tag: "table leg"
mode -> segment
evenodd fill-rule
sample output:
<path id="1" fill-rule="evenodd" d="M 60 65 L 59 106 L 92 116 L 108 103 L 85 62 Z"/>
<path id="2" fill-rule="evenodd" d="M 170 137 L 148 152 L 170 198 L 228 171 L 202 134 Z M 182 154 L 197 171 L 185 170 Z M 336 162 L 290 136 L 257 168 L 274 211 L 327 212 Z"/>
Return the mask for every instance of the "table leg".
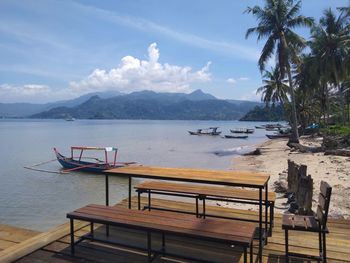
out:
<path id="1" fill-rule="evenodd" d="M 129 187 L 128 192 L 129 190 L 128 195 L 128 208 L 131 209 L 131 192 L 132 182 L 132 178 L 133 177 L 129 176 Z"/>
<path id="2" fill-rule="evenodd" d="M 268 184 L 267 182 L 265 189 L 265 232 L 264 230 L 265 236 L 265 245 L 267 245 L 268 241 L 268 212 Z M 272 227 L 271 224 L 270 227 Z"/>
<path id="3" fill-rule="evenodd" d="M 74 219 L 70 218 L 70 247 L 71 255 L 74 255 L 75 254 L 75 250 L 74 245 L 75 245 L 74 240 Z"/>
<path id="4" fill-rule="evenodd" d="M 105 187 L 106 201 L 105 199 L 106 206 L 109 206 L 109 178 L 108 174 L 105 174 Z M 106 236 L 109 236 L 109 225 L 106 225 Z"/>
<path id="5" fill-rule="evenodd" d="M 259 253 L 258 251 L 259 258 L 259 262 L 262 263 L 262 188 L 259 188 Z"/>
<path id="6" fill-rule="evenodd" d="M 107 174 L 105 174 L 105 202 L 106 206 L 109 206 L 109 178 Z"/>

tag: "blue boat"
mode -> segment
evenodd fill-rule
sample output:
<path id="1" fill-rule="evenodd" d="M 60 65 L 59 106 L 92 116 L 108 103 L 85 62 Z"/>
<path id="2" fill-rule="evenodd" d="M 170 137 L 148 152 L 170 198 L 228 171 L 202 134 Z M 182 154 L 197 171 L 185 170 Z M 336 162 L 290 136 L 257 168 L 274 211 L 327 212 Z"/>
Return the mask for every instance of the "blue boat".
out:
<path id="1" fill-rule="evenodd" d="M 71 157 L 67 157 L 58 152 L 58 151 L 55 147 L 54 150 L 58 162 L 66 169 L 62 172 L 79 171 L 94 173 L 102 173 L 103 171 L 115 168 L 123 167 L 136 163 L 134 162 L 116 162 L 117 157 L 117 153 L 118 149 L 114 147 L 92 147 L 72 146 L 71 149 Z M 104 151 L 105 160 L 101 160 L 97 158 L 91 157 L 84 157 L 83 155 L 84 151 Z M 113 152 L 113 162 L 110 163 L 108 160 L 108 152 Z M 74 151 L 79 151 L 78 157 L 74 157 Z M 84 159 L 94 159 L 94 162 L 86 161 L 82 160 Z"/>

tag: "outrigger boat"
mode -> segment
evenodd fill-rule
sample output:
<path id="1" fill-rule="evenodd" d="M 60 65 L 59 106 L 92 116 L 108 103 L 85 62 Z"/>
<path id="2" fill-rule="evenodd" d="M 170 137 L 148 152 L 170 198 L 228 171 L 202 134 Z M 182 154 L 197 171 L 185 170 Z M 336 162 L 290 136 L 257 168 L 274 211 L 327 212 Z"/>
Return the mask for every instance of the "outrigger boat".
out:
<path id="1" fill-rule="evenodd" d="M 67 157 L 58 152 L 58 151 L 55 147 L 54 150 L 58 162 L 65 168 L 64 172 L 76 171 L 80 171 L 96 173 L 100 173 L 107 170 L 120 167 L 124 167 L 131 164 L 135 164 L 135 162 L 117 162 L 117 155 L 118 149 L 114 147 L 93 147 L 71 146 L 71 157 Z M 105 160 L 101 160 L 97 158 L 91 157 L 84 157 L 83 155 L 84 151 L 104 151 Z M 108 152 L 113 152 L 113 162 L 110 163 L 108 160 Z M 94 159 L 96 162 L 84 161 L 82 159 Z M 74 156 L 75 151 L 79 151 L 78 157 Z"/>
<path id="2" fill-rule="evenodd" d="M 206 129 L 198 129 L 196 132 L 192 131 L 188 131 L 190 135 L 210 135 L 214 136 L 222 134 L 221 133 L 221 131 L 217 131 L 217 129 L 220 127 L 210 127 Z"/>

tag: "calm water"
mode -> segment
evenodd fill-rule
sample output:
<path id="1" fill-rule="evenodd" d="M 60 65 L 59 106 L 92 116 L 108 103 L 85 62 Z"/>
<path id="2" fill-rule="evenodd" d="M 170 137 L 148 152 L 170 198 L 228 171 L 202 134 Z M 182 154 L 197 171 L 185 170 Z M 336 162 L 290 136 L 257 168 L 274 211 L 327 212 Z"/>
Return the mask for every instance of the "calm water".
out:
<path id="1" fill-rule="evenodd" d="M 259 123 L 242 122 L 234 121 L 227 122 L 213 121 L 151 121 L 119 120 L 79 120 L 72 122 L 60 120 L 0 120 L 0 214 L 0 224 L 10 224 L 43 231 L 58 224 L 66 222 L 65 214 L 69 211 L 89 203 L 104 203 L 104 176 L 74 172 L 67 174 L 61 174 L 38 172 L 25 169 L 22 167 L 50 160 L 55 158 L 52 148 L 57 147 L 63 154 L 70 155 L 69 147 L 73 145 L 96 146 L 118 146 L 119 161 L 136 161 L 144 165 L 217 169 L 229 169 L 233 167 L 232 160 L 234 155 L 249 150 L 255 145 L 265 140 L 265 131 L 258 130 L 246 140 L 224 139 L 219 136 L 190 136 L 187 131 L 212 126 L 219 126 L 224 134 L 230 134 L 229 129 L 237 127 L 253 127 Z M 127 196 L 127 178 L 111 178 L 111 203 L 120 201 Z M 40 167 L 45 169 L 58 171 L 60 167 L 57 162 L 52 162 Z"/>

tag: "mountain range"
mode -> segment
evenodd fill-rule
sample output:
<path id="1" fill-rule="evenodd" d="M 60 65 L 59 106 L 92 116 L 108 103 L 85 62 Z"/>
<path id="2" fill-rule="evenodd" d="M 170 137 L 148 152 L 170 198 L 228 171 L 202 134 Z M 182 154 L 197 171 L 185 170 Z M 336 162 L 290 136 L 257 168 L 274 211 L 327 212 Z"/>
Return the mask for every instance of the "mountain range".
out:
<path id="1" fill-rule="evenodd" d="M 0 104 L 0 116 L 9 117 L 22 117 L 39 118 L 62 119 L 68 118 L 87 119 L 133 119 L 188 120 L 235 120 L 241 118 L 249 111 L 262 103 L 248 101 L 232 100 L 222 100 L 218 99 L 212 95 L 198 90 L 188 94 L 184 93 L 158 93 L 146 90 L 127 94 L 116 92 L 108 92 L 90 93 L 72 100 L 43 104 L 16 103 L 8 104 L 4 103 Z"/>

